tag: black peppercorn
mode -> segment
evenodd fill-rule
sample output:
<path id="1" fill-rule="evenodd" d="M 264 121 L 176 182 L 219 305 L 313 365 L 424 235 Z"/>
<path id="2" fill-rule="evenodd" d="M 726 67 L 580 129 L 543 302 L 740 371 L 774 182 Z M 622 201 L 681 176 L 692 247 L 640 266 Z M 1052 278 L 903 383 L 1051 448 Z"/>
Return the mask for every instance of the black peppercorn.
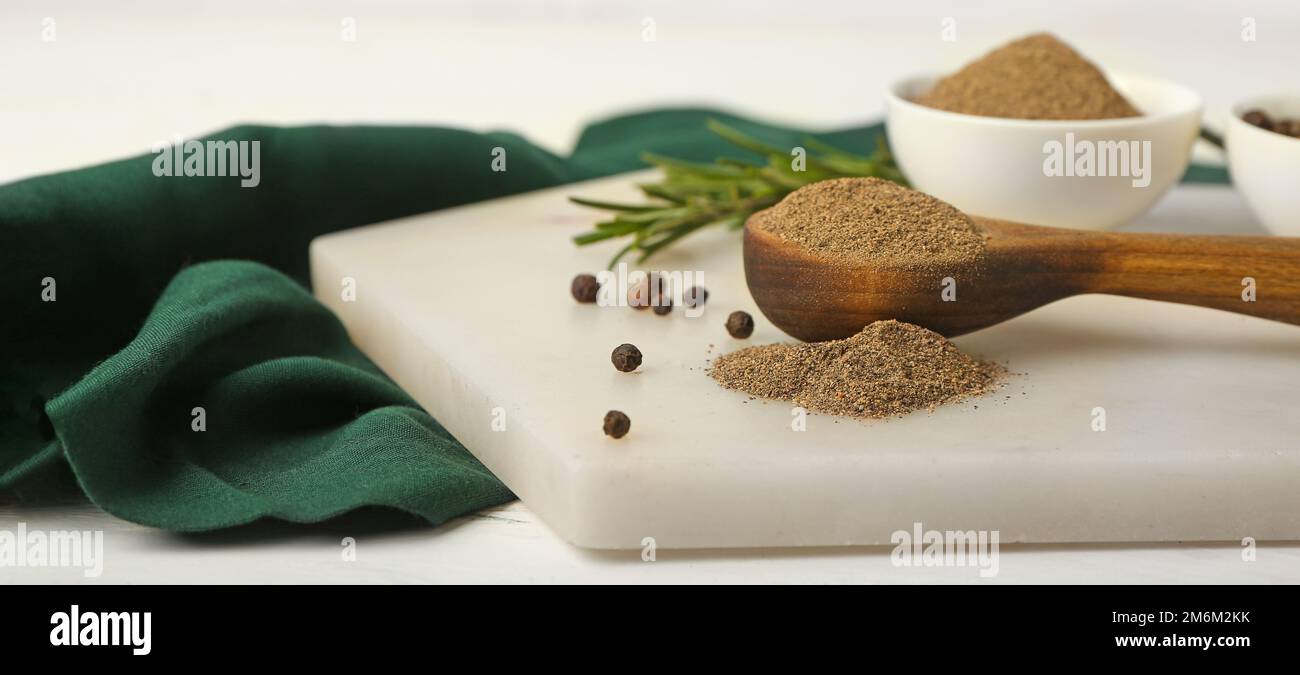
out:
<path id="1" fill-rule="evenodd" d="M 660 303 L 654 306 L 653 308 L 654 314 L 662 316 L 671 313 L 672 309 L 672 299 L 665 297 L 660 300 Z"/>
<path id="2" fill-rule="evenodd" d="M 649 279 L 652 289 L 652 293 L 650 297 L 652 304 L 657 305 L 666 299 L 670 297 L 670 288 L 669 279 L 657 272 L 649 274 Z"/>
<path id="3" fill-rule="evenodd" d="M 730 314 L 726 322 L 726 328 L 728 332 L 732 337 L 740 339 L 748 338 L 752 333 L 754 329 L 754 323 L 752 317 L 747 313 L 743 311 L 735 311 Z"/>
<path id="4" fill-rule="evenodd" d="M 693 286 L 683 294 L 683 302 L 686 307 L 693 309 L 702 306 L 707 302 L 708 296 L 708 290 L 701 286 Z"/>
<path id="5" fill-rule="evenodd" d="M 622 372 L 631 372 L 638 368 L 642 362 L 642 354 L 637 347 L 628 343 L 620 345 L 614 349 L 611 355 L 611 361 L 616 369 Z"/>
<path id="6" fill-rule="evenodd" d="M 592 303 L 596 302 L 598 293 L 600 286 L 596 277 L 590 274 L 578 274 L 573 279 L 571 285 L 571 293 L 575 300 L 581 303 Z"/>
<path id="7" fill-rule="evenodd" d="M 637 310 L 642 310 L 650 307 L 650 299 L 649 282 L 644 279 L 629 287 L 627 293 L 627 302 L 630 307 Z"/>
<path id="8" fill-rule="evenodd" d="M 603 423 L 603 430 L 605 434 L 616 439 L 620 438 L 627 434 L 630 428 L 630 420 L 622 411 L 612 410 L 605 415 Z"/>
<path id="9" fill-rule="evenodd" d="M 659 273 L 650 273 L 628 288 L 627 297 L 628 305 L 638 310 L 642 310 L 652 306 L 657 307 L 668 297 L 667 282 Z"/>

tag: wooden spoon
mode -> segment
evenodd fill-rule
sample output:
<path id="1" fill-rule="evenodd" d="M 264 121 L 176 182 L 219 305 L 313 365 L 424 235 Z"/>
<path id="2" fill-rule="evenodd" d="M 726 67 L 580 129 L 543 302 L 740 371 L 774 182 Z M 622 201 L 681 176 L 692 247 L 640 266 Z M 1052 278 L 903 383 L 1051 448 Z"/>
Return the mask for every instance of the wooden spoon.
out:
<path id="1" fill-rule="evenodd" d="M 988 327 L 1059 299 L 1078 294 L 1102 293 L 1209 307 L 1300 325 L 1300 238 L 1121 233 L 1050 228 L 977 217 L 972 218 L 987 234 L 986 251 L 978 261 L 959 269 L 920 269 L 888 264 L 845 265 L 831 261 L 747 222 L 744 235 L 744 267 L 749 290 L 765 316 L 788 334 L 807 342 L 849 337 L 876 320 L 895 319 L 920 325 L 950 337 Z M 947 276 L 953 279 L 956 301 L 944 301 L 941 295 Z M 1255 301 L 1243 300 L 1253 278 Z"/>

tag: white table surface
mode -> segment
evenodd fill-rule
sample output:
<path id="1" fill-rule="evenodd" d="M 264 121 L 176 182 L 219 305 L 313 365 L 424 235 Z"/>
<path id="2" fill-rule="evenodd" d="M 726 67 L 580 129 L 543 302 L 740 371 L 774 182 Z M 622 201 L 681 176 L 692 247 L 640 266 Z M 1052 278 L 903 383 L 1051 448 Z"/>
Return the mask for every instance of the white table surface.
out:
<path id="1" fill-rule="evenodd" d="M 1288 1 L 1198 4 L 1164 0 L 1133 9 L 1128 2 L 1109 0 L 1068 7 L 1060 3 L 897 3 L 823 2 L 786 3 L 584 0 L 543 5 L 522 0 L 418 3 L 411 0 L 300 3 L 236 0 L 199 7 L 194 3 L 6 0 L 0 11 L 0 182 L 148 151 L 150 145 L 178 133 L 195 135 L 236 123 L 413 123 L 515 130 L 560 153 L 568 150 L 584 122 L 607 114 L 665 104 L 709 104 L 779 121 L 823 128 L 860 123 L 881 111 L 879 92 L 890 80 L 913 72 L 948 68 L 1010 37 L 1040 29 L 1051 29 L 1115 70 L 1135 70 L 1185 83 L 1203 93 L 1212 125 L 1236 99 L 1290 86 L 1300 19 Z M 658 552 L 654 563 L 643 562 L 638 553 L 596 553 L 562 543 L 521 504 L 514 503 L 431 529 L 403 519 L 365 514 L 314 527 L 267 523 L 201 536 L 177 535 L 125 523 L 86 505 L 0 508 L 0 530 L 21 522 L 38 529 L 102 529 L 105 533 L 105 574 L 89 581 L 74 569 L 0 568 L 0 583 L 297 582 L 985 582 L 1214 582 L 1247 583 L 1300 582 L 1300 543 L 1260 545 L 1256 562 L 1243 562 L 1239 545 L 1003 546 L 998 578 L 981 581 L 970 568 L 894 568 L 887 548 Z M 1172 208 L 1167 201 L 1144 219 L 1144 229 L 1206 231 L 1249 216 L 1236 194 L 1221 188 L 1194 188 Z M 956 20 L 958 40 L 944 43 L 938 32 L 945 16 Z M 342 537 L 356 538 L 356 562 L 340 556 Z M 339 39 L 343 18 L 355 19 L 357 41 Z M 1242 20 L 1254 19 L 1257 41 L 1241 40 Z M 655 41 L 642 40 L 647 18 L 654 20 Z M 47 19 L 53 19 L 55 40 L 41 40 Z"/>
<path id="2" fill-rule="evenodd" d="M 239 530 L 200 535 L 176 535 L 104 516 L 89 505 L 24 509 L 0 508 L 0 527 L 18 517 L 34 529 L 104 529 L 104 567 L 101 577 L 89 579 L 75 568 L 0 568 L 3 583 L 576 583 L 1052 583 L 1075 584 L 1104 583 L 1295 583 L 1300 565 L 1300 546 L 1260 545 L 1255 562 L 1244 562 L 1236 544 L 1097 545 L 1088 547 L 1036 545 L 1002 546 L 997 577 L 982 579 L 974 567 L 894 567 L 887 547 L 657 551 L 654 562 L 643 561 L 638 551 L 594 551 L 572 547 L 559 540 L 520 502 L 460 518 L 434 531 L 406 520 L 407 527 L 395 527 L 392 519 L 352 518 L 313 529 L 267 522 Z M 355 538 L 356 561 L 343 560 L 343 538 Z"/>

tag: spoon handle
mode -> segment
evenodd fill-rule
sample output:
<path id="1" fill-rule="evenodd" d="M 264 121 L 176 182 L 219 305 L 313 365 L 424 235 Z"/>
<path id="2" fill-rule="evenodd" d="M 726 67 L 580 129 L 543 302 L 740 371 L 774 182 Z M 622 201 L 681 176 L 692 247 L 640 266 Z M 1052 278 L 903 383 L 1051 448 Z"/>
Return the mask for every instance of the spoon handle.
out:
<path id="1" fill-rule="evenodd" d="M 1080 275 L 1078 292 L 1104 293 L 1208 307 L 1300 325 L 1300 238 L 1116 233 L 1097 233 L 1091 269 Z"/>

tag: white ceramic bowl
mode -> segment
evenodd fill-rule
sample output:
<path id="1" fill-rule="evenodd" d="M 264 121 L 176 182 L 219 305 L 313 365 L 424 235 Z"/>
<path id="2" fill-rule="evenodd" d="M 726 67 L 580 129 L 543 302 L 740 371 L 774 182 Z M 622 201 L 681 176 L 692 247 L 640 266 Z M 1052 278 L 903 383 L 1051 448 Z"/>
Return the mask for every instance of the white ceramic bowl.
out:
<path id="1" fill-rule="evenodd" d="M 1229 168 L 1233 183 L 1243 194 L 1249 206 L 1261 222 L 1274 234 L 1300 237 L 1300 140 L 1253 126 L 1243 121 L 1242 114 L 1254 109 L 1261 110 L 1273 118 L 1300 118 L 1300 95 L 1257 98 L 1234 107 L 1226 132 L 1226 140 Z"/>
<path id="2" fill-rule="evenodd" d="M 1112 84 L 1145 114 L 1139 117 L 1108 120 L 1067 121 L 996 118 L 941 111 L 910 100 L 932 88 L 936 78 L 928 76 L 905 79 L 887 90 L 886 132 L 898 164 L 914 187 L 946 201 L 968 213 L 1027 223 L 1073 228 L 1104 229 L 1126 224 L 1148 209 L 1183 175 L 1199 132 L 1202 106 L 1200 97 L 1190 89 L 1171 83 L 1141 77 L 1111 76 Z M 1094 164 L 1094 175 L 1049 175 L 1045 162 L 1059 143 L 1061 166 L 1067 165 L 1066 140 L 1080 153 L 1085 144 L 1138 140 L 1139 157 L 1145 157 L 1145 178 L 1120 174 L 1121 155 L 1116 146 L 1091 145 L 1105 152 L 1107 171 Z M 1143 153 L 1143 141 L 1150 141 L 1149 150 Z M 1134 173 L 1131 158 L 1126 173 Z"/>

